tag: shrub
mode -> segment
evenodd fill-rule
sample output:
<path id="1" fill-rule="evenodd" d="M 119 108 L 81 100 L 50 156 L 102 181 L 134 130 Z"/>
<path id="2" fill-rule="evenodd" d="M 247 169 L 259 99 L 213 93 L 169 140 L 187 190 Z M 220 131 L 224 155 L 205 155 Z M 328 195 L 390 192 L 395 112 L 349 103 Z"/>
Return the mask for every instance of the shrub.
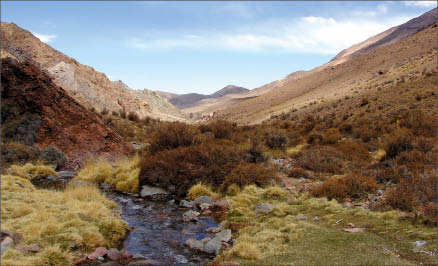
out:
<path id="1" fill-rule="evenodd" d="M 128 116 L 128 120 L 136 122 L 139 122 L 140 120 L 140 119 L 137 113 L 136 113 L 132 111 L 130 112 L 129 112 Z"/>
<path id="2" fill-rule="evenodd" d="M 36 135 L 40 128 L 41 120 L 40 116 L 36 114 L 26 114 L 18 118 L 11 121 L 6 124 L 2 124 L 2 134 L 4 138 L 8 139 L 28 145 L 33 145 L 36 140 Z"/>
<path id="3" fill-rule="evenodd" d="M 270 185 L 276 182 L 278 182 L 278 178 L 275 173 L 273 169 L 264 167 L 260 165 L 256 164 L 248 163 L 242 163 L 232 170 L 230 174 L 226 177 L 222 185 L 222 191 L 227 191 L 228 187 L 234 184 L 241 188 L 248 185 L 254 184 L 258 186 L 263 187 Z"/>
<path id="4" fill-rule="evenodd" d="M 267 160 L 263 153 L 261 149 L 261 146 L 256 139 L 254 142 L 252 139 L 250 148 L 248 154 L 246 161 L 250 163 L 259 163 L 264 162 Z"/>
<path id="5" fill-rule="evenodd" d="M 40 157 L 43 161 L 43 162 L 47 164 L 51 164 L 55 165 L 55 169 L 58 169 L 64 167 L 67 162 L 67 159 L 64 153 L 55 147 L 49 147 L 41 151 L 41 157 Z"/>
<path id="6" fill-rule="evenodd" d="M 112 113 L 113 116 L 119 116 L 119 113 L 117 111 L 113 110 Z"/>
<path id="7" fill-rule="evenodd" d="M 171 123 L 166 123 L 158 124 L 155 130 L 153 137 L 151 149 L 153 152 L 162 150 L 167 149 L 173 149 L 177 148 L 181 146 L 190 146 L 198 143 L 197 142 L 196 136 L 198 132 L 194 127 L 182 122 L 175 122 Z"/>
<path id="8" fill-rule="evenodd" d="M 309 144 L 320 144 L 322 142 L 323 138 L 323 136 L 319 134 L 310 134 L 307 140 L 308 145 Z"/>
<path id="9" fill-rule="evenodd" d="M 359 175 L 348 175 L 340 178 L 332 177 L 328 179 L 323 183 L 312 188 L 312 195 L 319 197 L 327 197 L 329 200 L 334 198 L 340 201 L 348 197 L 352 199 L 358 199 L 367 196 L 367 194 L 373 192 L 377 190 L 378 186 L 372 178 Z"/>
<path id="10" fill-rule="evenodd" d="M 189 188 L 196 184 L 201 182 L 208 185 L 217 186 L 221 185 L 225 178 L 231 171 L 243 158 L 243 152 L 232 146 L 220 145 L 209 143 L 204 143 L 196 146 L 180 147 L 170 150 L 165 150 L 158 152 L 151 156 L 143 157 L 140 163 L 141 172 L 140 173 L 140 184 L 151 184 L 165 188 L 175 193 L 179 196 L 184 196 Z"/>
<path id="11" fill-rule="evenodd" d="M 400 123 L 400 126 L 408 128 L 415 136 L 434 137 L 436 136 L 436 117 L 432 117 L 421 112 L 422 111 L 410 111 Z"/>
<path id="12" fill-rule="evenodd" d="M 2 96 L 1 103 L 1 123 L 4 124 L 11 120 L 12 120 L 19 116 L 19 109 L 16 103 L 10 100 L 5 99 L 4 100 Z"/>
<path id="13" fill-rule="evenodd" d="M 225 120 L 216 120 L 208 124 L 200 127 L 200 129 L 203 133 L 208 132 L 212 132 L 215 138 L 220 139 L 231 139 L 231 136 L 233 131 L 235 127 L 235 124 Z"/>
<path id="14" fill-rule="evenodd" d="M 7 143 L 3 143 L 1 146 L 1 158 L 4 168 L 5 164 L 15 163 L 22 164 L 29 162 L 33 162 L 37 160 L 41 154 L 41 150 L 37 147 L 29 146 L 19 143 L 15 142 L 11 142 Z"/>
<path id="15" fill-rule="evenodd" d="M 285 151 L 287 148 L 288 143 L 288 139 L 286 135 L 283 131 L 277 129 L 269 128 L 264 131 L 264 135 L 263 140 L 264 138 L 265 145 L 272 149 L 279 149 L 283 151 Z"/>
<path id="16" fill-rule="evenodd" d="M 120 115 L 121 118 L 126 119 L 127 115 L 126 111 L 127 110 L 123 109 L 119 111 Z"/>
<path id="17" fill-rule="evenodd" d="M 101 115 L 106 115 L 110 112 L 109 111 L 106 107 L 104 108 L 103 108 L 102 112 L 101 110 Z"/>
<path id="18" fill-rule="evenodd" d="M 394 131 L 392 135 L 388 136 L 384 145 L 385 146 L 384 148 L 387 153 L 387 157 L 392 158 L 396 157 L 398 154 L 404 151 L 411 150 L 412 148 L 412 138 L 408 131 L 405 129 L 399 129 L 395 131 Z"/>
<path id="19" fill-rule="evenodd" d="M 343 165 L 342 162 L 344 159 L 343 153 L 332 147 L 328 146 L 314 146 L 307 149 L 302 150 L 295 155 L 296 163 L 299 167 L 309 170 L 317 172 L 323 172 L 335 174 L 341 174 Z"/>
<path id="20" fill-rule="evenodd" d="M 334 144 L 338 142 L 342 137 L 338 129 L 336 128 L 329 128 L 325 133 L 323 137 L 323 143 L 326 144 Z"/>
<path id="21" fill-rule="evenodd" d="M 298 168 L 293 168 L 292 170 L 288 172 L 288 176 L 290 177 L 297 178 L 310 178 L 312 177 L 311 174 L 307 171 L 301 168 L 296 167 Z"/>

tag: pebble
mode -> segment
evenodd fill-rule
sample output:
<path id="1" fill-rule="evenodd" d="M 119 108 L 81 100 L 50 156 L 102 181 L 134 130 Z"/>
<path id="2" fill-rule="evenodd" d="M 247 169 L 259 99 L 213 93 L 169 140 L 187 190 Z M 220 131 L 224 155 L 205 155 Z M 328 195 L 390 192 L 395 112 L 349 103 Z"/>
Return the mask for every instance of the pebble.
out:
<path id="1" fill-rule="evenodd" d="M 425 241 L 415 241 L 414 244 L 416 247 L 421 247 L 427 244 L 427 242 Z"/>

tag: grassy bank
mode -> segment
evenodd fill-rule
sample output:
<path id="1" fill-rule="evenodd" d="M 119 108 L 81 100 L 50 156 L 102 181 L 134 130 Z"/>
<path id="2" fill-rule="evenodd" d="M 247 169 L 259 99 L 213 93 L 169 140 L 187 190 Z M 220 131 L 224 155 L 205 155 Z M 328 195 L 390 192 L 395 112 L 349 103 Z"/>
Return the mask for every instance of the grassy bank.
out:
<path id="1" fill-rule="evenodd" d="M 19 245 L 32 244 L 38 244 L 41 252 L 35 254 L 23 253 L 15 249 L 9 250 L 2 255 L 2 265 L 71 265 L 73 256 L 78 253 L 88 253 L 100 246 L 117 247 L 129 229 L 127 223 L 122 220 L 118 212 L 118 206 L 113 202 L 105 198 L 96 187 L 90 185 L 80 186 L 70 186 L 64 191 L 51 191 L 35 188 L 30 182 L 28 178 L 16 175 L 1 175 L 1 210 L 2 220 L 1 229 L 19 233 L 24 237 Z"/>
<path id="2" fill-rule="evenodd" d="M 218 257 L 216 261 L 233 261 L 245 265 L 394 265 L 433 264 L 437 264 L 437 257 L 426 254 L 436 250 L 436 228 L 418 224 L 413 224 L 407 221 L 402 221 L 404 214 L 398 211 L 382 212 L 372 212 L 361 207 L 351 208 L 345 208 L 335 200 L 329 201 L 324 198 L 312 198 L 305 194 L 300 195 L 295 201 L 287 203 L 285 198 L 288 193 L 278 188 L 271 188 L 263 189 L 253 186 L 248 186 L 240 193 L 229 198 L 231 208 L 226 219 L 229 228 L 237 229 L 235 246 Z M 264 202 L 268 202 L 276 206 L 270 214 L 258 215 L 254 212 L 254 205 Z M 343 232 L 343 228 L 349 228 L 348 223 L 352 223 L 358 228 L 365 228 L 365 232 L 359 233 L 351 233 Z M 412 243 L 418 240 L 424 240 L 428 243 L 423 247 L 415 247 Z M 315 216 L 319 217 L 320 221 L 314 221 Z"/>

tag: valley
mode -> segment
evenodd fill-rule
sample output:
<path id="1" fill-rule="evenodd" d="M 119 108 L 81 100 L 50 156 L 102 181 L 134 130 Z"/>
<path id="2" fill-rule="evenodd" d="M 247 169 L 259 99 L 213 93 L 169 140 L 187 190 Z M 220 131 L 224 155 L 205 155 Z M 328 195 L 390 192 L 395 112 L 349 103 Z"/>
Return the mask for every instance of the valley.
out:
<path id="1" fill-rule="evenodd" d="M 233 84 L 209 95 L 199 93 L 179 94 L 155 90 L 133 90 L 122 81 L 112 81 L 105 75 L 52 48 L 28 31 L 12 23 L 1 22 L 1 137 L 1 259 L 2 265 L 100 265 L 104 266 L 135 265 L 203 265 L 212 266 L 269 265 L 438 265 L 437 99 L 438 89 L 438 12 L 435 8 L 418 17 L 384 31 L 342 51 L 325 64 L 308 71 L 297 71 L 281 79 L 251 90 Z"/>

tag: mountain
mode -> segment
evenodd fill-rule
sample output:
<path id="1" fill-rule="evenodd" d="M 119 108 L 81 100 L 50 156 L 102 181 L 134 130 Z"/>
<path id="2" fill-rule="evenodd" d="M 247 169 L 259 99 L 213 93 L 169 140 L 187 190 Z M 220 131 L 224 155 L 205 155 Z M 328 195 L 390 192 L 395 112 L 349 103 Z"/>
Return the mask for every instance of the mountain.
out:
<path id="1" fill-rule="evenodd" d="M 81 64 L 74 59 L 65 55 L 42 42 L 28 31 L 23 29 L 12 23 L 7 23 L 1 22 L 1 51 L 2 58 L 9 57 L 22 61 L 29 58 L 38 63 L 41 68 L 47 71 L 53 77 L 55 84 L 65 89 L 69 95 L 88 108 L 94 107 L 98 110 L 106 109 L 110 111 L 117 111 L 124 110 L 128 112 L 135 112 L 142 118 L 148 116 L 168 120 L 184 120 L 184 115 L 165 100 L 157 100 L 157 96 L 150 100 L 146 99 L 149 93 L 141 94 L 143 97 L 136 97 L 137 93 L 121 82 L 113 82 L 108 79 L 106 75 L 95 70 L 91 67 Z"/>
<path id="2" fill-rule="evenodd" d="M 242 94 L 249 91 L 248 89 L 241 87 L 233 85 L 228 85 L 222 89 L 212 94 L 208 95 L 200 94 L 196 93 L 182 94 L 172 94 L 164 92 L 158 92 L 162 95 L 167 95 L 170 102 L 175 106 L 182 109 L 195 107 L 203 103 L 200 101 L 207 99 L 215 99 L 215 101 L 219 101 L 218 99 L 231 95 Z"/>
<path id="3" fill-rule="evenodd" d="M 244 97 L 249 95 L 258 96 L 232 102 L 216 111 L 215 117 L 227 119 L 242 123 L 259 123 L 273 115 L 292 110 L 300 110 L 316 103 L 345 97 L 349 97 L 353 94 L 361 95 L 361 91 L 372 86 L 381 86 L 403 79 L 410 75 L 414 76 L 426 69 L 436 68 L 437 30 L 437 9 L 435 8 L 419 17 L 377 35 L 360 44 L 355 45 L 341 52 L 331 62 L 309 71 L 295 72 L 283 79 L 266 85 L 240 96 Z"/>
<path id="4" fill-rule="evenodd" d="M 3 58 L 1 75 L 2 123 L 2 129 L 21 126 L 16 130 L 17 134 L 33 134 L 27 125 L 31 124 L 30 117 L 34 117 L 40 123 L 36 123 L 36 144 L 42 148 L 50 146 L 56 147 L 66 154 L 69 167 L 77 167 L 85 158 L 101 156 L 113 158 L 118 156 L 130 154 L 134 151 L 132 145 L 126 142 L 96 114 L 88 110 L 67 94 L 65 90 L 55 84 L 48 72 L 44 71 L 35 63 L 30 60 L 23 63 L 11 58 Z"/>

